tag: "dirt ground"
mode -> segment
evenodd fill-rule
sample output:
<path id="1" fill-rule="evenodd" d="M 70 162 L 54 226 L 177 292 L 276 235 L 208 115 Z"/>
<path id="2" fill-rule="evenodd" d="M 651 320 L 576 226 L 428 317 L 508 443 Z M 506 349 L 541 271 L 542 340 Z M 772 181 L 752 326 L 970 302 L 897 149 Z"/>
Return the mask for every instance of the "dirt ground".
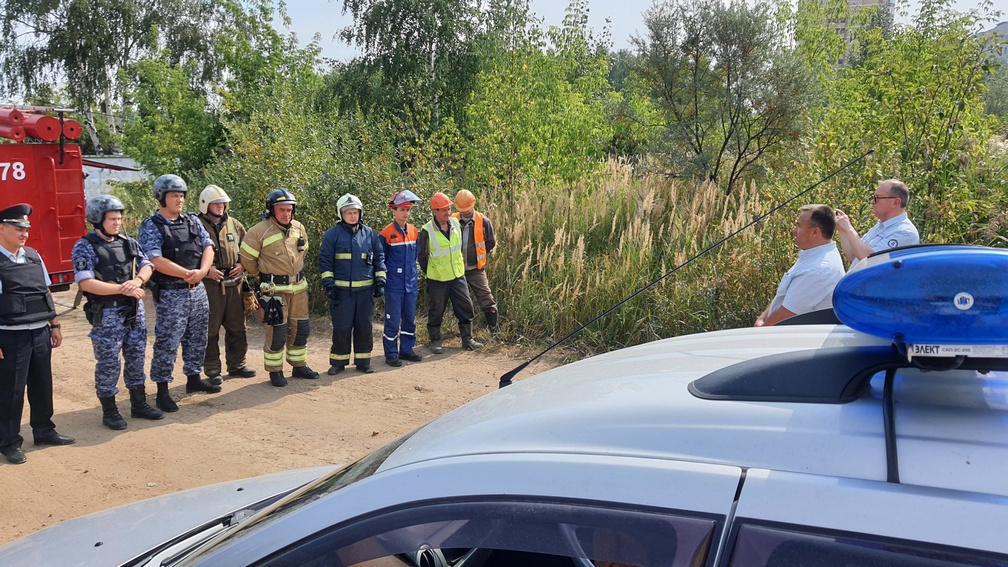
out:
<path id="1" fill-rule="evenodd" d="M 291 379 L 287 388 L 273 388 L 262 368 L 262 325 L 250 320 L 248 364 L 260 374 L 252 379 L 226 379 L 221 394 L 187 394 L 179 357 L 170 391 L 181 409 L 156 422 L 129 417 L 128 393 L 119 381 L 118 407 L 128 423 L 128 429 L 114 432 L 101 424 L 101 409 L 94 390 L 94 361 L 88 326 L 80 309 L 70 310 L 76 287 L 55 295 L 65 341 L 53 353 L 55 421 L 59 432 L 77 438 L 76 444 L 62 447 L 33 447 L 26 403 L 22 426 L 27 463 L 15 466 L 0 461 L 0 475 L 7 498 L 0 510 L 0 545 L 64 520 L 144 499 L 194 487 L 290 469 L 354 461 L 399 436 L 471 400 L 497 389 L 499 377 L 535 353 L 517 352 L 479 332 L 476 337 L 488 343 L 485 354 L 462 351 L 458 337 L 446 343 L 445 354 L 435 356 L 422 347 L 416 348 L 425 361 L 394 368 L 387 366 L 381 357 L 380 330 L 376 328 L 375 373 L 366 375 L 351 369 L 334 377 L 326 375 L 331 328 L 328 318 L 313 319 L 307 363 L 321 374 L 318 380 Z M 152 309 L 148 298 L 148 350 L 145 368 L 149 368 L 153 331 Z M 520 380 L 557 364 L 546 362 L 531 365 L 518 376 Z M 454 329 L 454 321 L 447 317 L 445 332 Z M 148 382 L 148 394 L 155 390 Z"/>

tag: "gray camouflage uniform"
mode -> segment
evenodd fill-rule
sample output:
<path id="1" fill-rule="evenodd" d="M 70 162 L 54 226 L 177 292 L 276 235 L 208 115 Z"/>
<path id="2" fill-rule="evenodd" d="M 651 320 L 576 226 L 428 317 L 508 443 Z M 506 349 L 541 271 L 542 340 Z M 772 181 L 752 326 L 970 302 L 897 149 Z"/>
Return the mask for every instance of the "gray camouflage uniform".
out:
<path id="1" fill-rule="evenodd" d="M 94 324 L 88 336 L 92 342 L 95 359 L 95 387 L 98 398 L 113 397 L 120 391 L 117 387 L 121 369 L 123 372 L 123 380 L 128 390 L 144 386 L 146 379 L 144 365 L 147 334 L 143 301 L 137 301 L 135 322 L 131 327 L 126 324 L 124 312 L 129 308 L 125 306 L 105 307 L 100 323 Z M 95 269 L 99 259 L 92 245 L 82 237 L 74 246 L 71 253 L 74 264 L 75 282 L 95 278 Z M 137 260 L 136 272 L 152 263 L 142 254 Z M 125 362 L 124 370 L 120 358 L 120 351 Z"/>
<path id="2" fill-rule="evenodd" d="M 160 301 L 156 302 L 155 340 L 150 370 L 151 378 L 153 382 L 171 382 L 179 345 L 182 345 L 183 373 L 187 376 L 199 375 L 202 371 L 207 341 L 209 306 L 205 286 L 201 282 L 190 288 L 160 290 Z M 141 222 L 138 239 L 149 260 L 162 255 L 163 235 L 154 223 L 170 223 L 159 212 Z M 209 235 L 197 219 L 193 218 L 200 231 L 202 250 L 213 245 Z"/>

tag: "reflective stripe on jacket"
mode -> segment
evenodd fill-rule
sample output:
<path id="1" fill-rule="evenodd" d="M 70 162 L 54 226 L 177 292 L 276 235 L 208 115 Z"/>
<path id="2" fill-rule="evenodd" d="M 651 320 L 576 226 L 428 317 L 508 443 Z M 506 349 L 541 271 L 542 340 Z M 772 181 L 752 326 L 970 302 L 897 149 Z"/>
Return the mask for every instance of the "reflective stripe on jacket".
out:
<path id="1" fill-rule="evenodd" d="M 387 275 L 386 291 L 402 293 L 418 292 L 418 246 L 417 242 L 419 233 L 416 227 L 408 223 L 404 231 L 393 221 L 379 233 L 385 255 L 385 260 Z"/>
<path id="2" fill-rule="evenodd" d="M 298 220 L 292 220 L 291 225 L 285 228 L 277 223 L 271 216 L 251 228 L 246 234 L 240 247 L 241 262 L 246 271 L 253 276 L 264 274 L 287 276 L 294 281 L 303 268 L 303 261 L 309 247 L 304 227 Z M 291 293 L 301 292 L 307 289 L 307 280 L 303 278 L 299 281 L 275 286 L 274 292 Z"/>
<path id="3" fill-rule="evenodd" d="M 449 234 L 450 238 L 446 238 L 444 234 L 435 226 L 433 219 L 423 226 L 423 230 L 427 231 L 428 237 L 428 255 L 426 277 L 436 281 L 451 281 L 465 275 L 465 267 L 462 254 L 461 229 L 458 219 L 449 218 Z"/>
<path id="4" fill-rule="evenodd" d="M 372 286 L 376 280 L 383 280 L 386 276 L 384 251 L 377 233 L 369 227 L 360 223 L 353 227 L 343 222 L 339 222 L 324 234 L 319 255 L 319 269 L 324 286 L 331 280 L 334 286 L 341 288 L 358 289 Z"/>

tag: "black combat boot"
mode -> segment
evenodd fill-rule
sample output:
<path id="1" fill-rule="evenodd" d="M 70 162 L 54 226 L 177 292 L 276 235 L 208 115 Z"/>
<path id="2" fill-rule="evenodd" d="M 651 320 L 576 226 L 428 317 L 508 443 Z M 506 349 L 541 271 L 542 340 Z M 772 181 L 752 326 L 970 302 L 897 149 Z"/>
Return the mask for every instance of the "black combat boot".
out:
<path id="1" fill-rule="evenodd" d="M 221 386 L 211 384 L 207 381 L 200 378 L 199 374 L 194 374 L 196 375 L 187 376 L 186 393 L 206 392 L 211 393 L 217 393 L 221 391 Z"/>
<path id="2" fill-rule="evenodd" d="M 288 382 L 282 371 L 269 372 L 270 380 L 271 384 L 276 387 L 285 387 Z"/>
<path id="3" fill-rule="evenodd" d="M 206 381 L 211 385 L 220 386 L 223 382 L 223 378 L 221 375 L 220 371 L 208 371 L 204 373 L 207 375 Z"/>
<path id="4" fill-rule="evenodd" d="M 157 382 L 156 407 L 165 412 L 176 412 L 179 408 L 170 395 L 168 386 L 169 386 L 168 382 Z"/>
<path id="5" fill-rule="evenodd" d="M 153 420 L 159 420 L 164 418 L 163 413 L 157 409 L 150 406 L 146 399 L 145 386 L 129 389 L 131 402 L 131 417 Z"/>
<path id="6" fill-rule="evenodd" d="M 256 371 L 247 367 L 248 366 L 242 366 L 237 368 L 229 371 L 229 377 L 246 378 L 256 377 Z"/>
<path id="7" fill-rule="evenodd" d="M 114 396 L 99 398 L 103 412 L 103 417 L 102 421 L 104 425 L 114 430 L 122 430 L 127 428 L 127 424 L 117 409 L 116 401 Z"/>

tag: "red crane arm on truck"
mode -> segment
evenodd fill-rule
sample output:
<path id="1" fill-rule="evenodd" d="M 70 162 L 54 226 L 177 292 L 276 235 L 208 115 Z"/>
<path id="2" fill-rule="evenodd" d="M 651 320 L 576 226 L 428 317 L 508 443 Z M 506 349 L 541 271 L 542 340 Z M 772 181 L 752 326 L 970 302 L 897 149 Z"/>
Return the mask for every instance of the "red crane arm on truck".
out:
<path id="1" fill-rule="evenodd" d="M 80 137 L 81 129 L 79 122 L 63 118 L 65 110 L 36 107 L 8 107 L 0 107 L 0 138 L 7 138 L 0 141 L 0 209 L 19 203 L 26 203 L 32 206 L 31 228 L 27 245 L 37 250 L 46 264 L 54 290 L 67 289 L 73 280 L 72 248 L 77 240 L 86 233 L 83 161 L 80 147 L 66 141 Z"/>

